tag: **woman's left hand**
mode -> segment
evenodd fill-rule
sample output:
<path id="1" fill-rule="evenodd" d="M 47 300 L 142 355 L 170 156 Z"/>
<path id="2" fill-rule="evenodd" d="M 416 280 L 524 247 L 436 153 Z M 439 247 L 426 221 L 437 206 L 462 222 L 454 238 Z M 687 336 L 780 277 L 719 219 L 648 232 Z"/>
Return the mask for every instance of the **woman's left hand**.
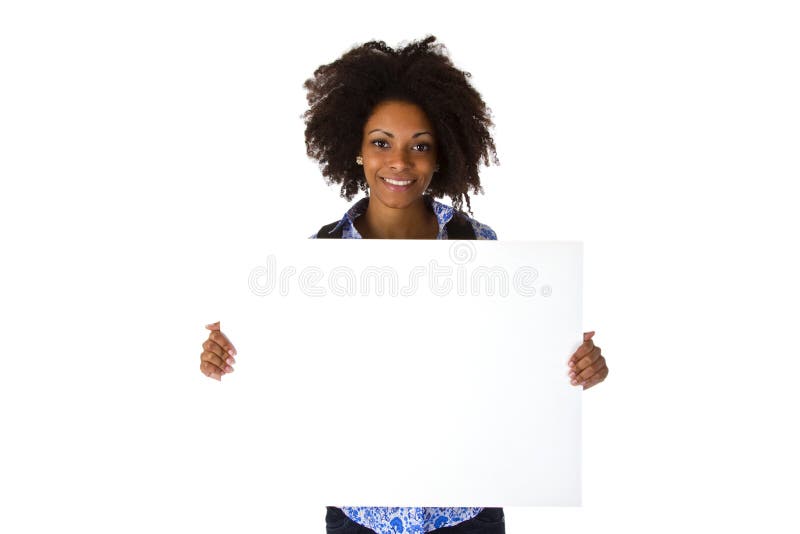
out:
<path id="1" fill-rule="evenodd" d="M 596 332 L 593 331 L 584 333 L 584 342 L 571 357 L 567 363 L 570 368 L 569 377 L 572 385 L 581 385 L 585 390 L 603 381 L 608 374 L 608 368 L 604 357 L 602 356 L 600 347 L 595 346 L 592 340 L 592 338 Z"/>

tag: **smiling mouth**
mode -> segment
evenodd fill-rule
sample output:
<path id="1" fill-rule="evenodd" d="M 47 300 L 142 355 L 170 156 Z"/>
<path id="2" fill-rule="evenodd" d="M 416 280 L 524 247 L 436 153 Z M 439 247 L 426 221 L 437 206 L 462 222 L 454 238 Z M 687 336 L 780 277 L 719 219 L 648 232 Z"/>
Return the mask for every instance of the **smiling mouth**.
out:
<path id="1" fill-rule="evenodd" d="M 387 183 L 393 185 L 403 187 L 403 186 L 407 186 L 414 182 L 416 180 L 397 180 L 383 177 L 379 177 Z"/>

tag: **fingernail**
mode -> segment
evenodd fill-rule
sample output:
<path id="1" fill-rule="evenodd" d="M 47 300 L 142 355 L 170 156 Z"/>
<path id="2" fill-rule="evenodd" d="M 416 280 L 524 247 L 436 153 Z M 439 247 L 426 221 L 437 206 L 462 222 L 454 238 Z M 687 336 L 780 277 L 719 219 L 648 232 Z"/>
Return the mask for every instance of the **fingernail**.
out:
<path id="1" fill-rule="evenodd" d="M 572 385 L 577 385 L 577 380 L 573 379 L 571 382 Z"/>
<path id="2" fill-rule="evenodd" d="M 229 355 L 234 356 L 234 351 L 231 349 L 228 350 Z"/>
<path id="3" fill-rule="evenodd" d="M 230 366 L 226 366 L 226 372 L 232 372 L 235 370 Z"/>
<path id="4" fill-rule="evenodd" d="M 573 367 L 575 366 L 575 362 L 571 360 L 569 363 L 569 367 Z"/>
<path id="5" fill-rule="evenodd" d="M 228 359 L 227 357 L 226 363 L 230 364 L 231 365 L 235 364 L 235 360 L 231 357 L 229 357 Z"/>
<path id="6" fill-rule="evenodd" d="M 570 378 L 574 378 L 576 375 L 577 374 L 573 371 L 572 370 L 569 374 Z"/>

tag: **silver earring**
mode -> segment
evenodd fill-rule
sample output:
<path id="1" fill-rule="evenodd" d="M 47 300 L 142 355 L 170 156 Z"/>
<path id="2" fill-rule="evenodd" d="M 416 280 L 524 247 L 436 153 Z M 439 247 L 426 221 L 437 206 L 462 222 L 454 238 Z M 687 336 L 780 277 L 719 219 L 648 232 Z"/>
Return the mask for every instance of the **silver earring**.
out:
<path id="1" fill-rule="evenodd" d="M 363 159 L 360 155 L 356 157 L 356 163 L 359 165 L 363 165 Z"/>

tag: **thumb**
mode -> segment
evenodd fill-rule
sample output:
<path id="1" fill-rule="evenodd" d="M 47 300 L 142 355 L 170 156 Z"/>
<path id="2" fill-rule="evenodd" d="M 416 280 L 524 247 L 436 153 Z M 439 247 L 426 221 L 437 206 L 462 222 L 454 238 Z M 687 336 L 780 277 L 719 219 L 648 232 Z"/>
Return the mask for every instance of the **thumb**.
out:
<path id="1" fill-rule="evenodd" d="M 596 331 L 591 331 L 589 332 L 585 332 L 584 335 L 584 342 L 587 341 L 588 341 L 594 336 L 595 332 Z"/>
<path id="2" fill-rule="evenodd" d="M 220 323 L 218 320 L 217 322 L 206 325 L 205 328 L 209 329 L 210 330 L 220 330 Z"/>

